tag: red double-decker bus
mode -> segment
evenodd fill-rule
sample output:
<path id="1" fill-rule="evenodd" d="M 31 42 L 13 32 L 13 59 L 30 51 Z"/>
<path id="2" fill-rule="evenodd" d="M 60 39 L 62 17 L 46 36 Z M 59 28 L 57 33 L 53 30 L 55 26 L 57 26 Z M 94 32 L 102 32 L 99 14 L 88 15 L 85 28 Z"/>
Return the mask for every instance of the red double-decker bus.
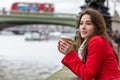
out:
<path id="1" fill-rule="evenodd" d="M 15 2 L 17 3 L 13 3 L 13 5 L 11 7 L 11 11 L 22 11 L 35 12 L 42 12 L 40 13 L 44 12 L 42 13 L 49 12 L 54 12 L 55 8 L 54 10 L 54 4 L 50 3 L 34 3 L 20 2 Z"/>

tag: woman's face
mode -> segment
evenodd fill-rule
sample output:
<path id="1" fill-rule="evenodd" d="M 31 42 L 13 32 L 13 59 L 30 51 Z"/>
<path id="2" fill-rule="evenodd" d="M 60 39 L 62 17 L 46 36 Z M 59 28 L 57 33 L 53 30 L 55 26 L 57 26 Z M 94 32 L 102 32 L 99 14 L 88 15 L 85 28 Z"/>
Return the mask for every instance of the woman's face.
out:
<path id="1" fill-rule="evenodd" d="M 86 14 L 84 14 L 81 19 L 80 21 L 79 30 L 82 38 L 86 38 L 89 37 L 93 32 L 94 34 L 94 25 L 91 20 L 90 15 Z"/>

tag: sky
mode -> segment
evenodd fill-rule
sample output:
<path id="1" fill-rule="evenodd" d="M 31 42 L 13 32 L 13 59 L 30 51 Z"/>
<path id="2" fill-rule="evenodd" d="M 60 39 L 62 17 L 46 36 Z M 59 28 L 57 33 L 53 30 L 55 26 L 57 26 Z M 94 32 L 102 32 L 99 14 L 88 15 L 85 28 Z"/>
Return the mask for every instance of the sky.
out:
<path id="1" fill-rule="evenodd" d="M 0 0 L 0 10 L 3 10 L 1 9 L 6 8 L 6 10 L 10 10 L 11 6 L 14 2 L 33 2 L 37 3 L 44 2 L 53 3 L 55 7 L 55 12 L 58 13 L 68 13 L 77 14 L 81 11 L 80 6 L 84 5 L 85 3 L 85 1 L 83 0 Z M 115 8 L 117 10 L 120 15 L 120 10 L 119 9 L 120 5 L 120 0 L 119 1 L 119 3 L 116 4 L 117 6 L 118 7 L 114 8 L 115 4 L 113 4 L 114 3 L 112 2 L 116 0 L 107 0 L 109 1 L 109 11 L 112 16 L 113 14 L 113 12 Z"/>
<path id="2" fill-rule="evenodd" d="M 84 1 L 80 0 L 0 0 L 0 8 L 2 9 L 4 7 L 7 9 L 5 10 L 10 10 L 10 8 L 12 4 L 12 3 L 17 2 L 36 2 L 34 3 L 38 2 L 37 3 L 43 2 L 42 3 L 44 2 L 53 3 L 55 7 L 55 12 L 60 13 L 78 13 L 80 10 L 80 6 L 84 4 Z"/>

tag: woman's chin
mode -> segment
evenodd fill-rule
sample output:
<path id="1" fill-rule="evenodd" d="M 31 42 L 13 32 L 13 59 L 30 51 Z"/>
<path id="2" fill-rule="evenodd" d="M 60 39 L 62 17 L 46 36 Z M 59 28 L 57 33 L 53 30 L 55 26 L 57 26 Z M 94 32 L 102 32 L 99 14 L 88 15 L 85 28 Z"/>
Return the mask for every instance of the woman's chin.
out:
<path id="1" fill-rule="evenodd" d="M 83 38 L 87 38 L 89 36 L 85 35 L 80 36 Z"/>

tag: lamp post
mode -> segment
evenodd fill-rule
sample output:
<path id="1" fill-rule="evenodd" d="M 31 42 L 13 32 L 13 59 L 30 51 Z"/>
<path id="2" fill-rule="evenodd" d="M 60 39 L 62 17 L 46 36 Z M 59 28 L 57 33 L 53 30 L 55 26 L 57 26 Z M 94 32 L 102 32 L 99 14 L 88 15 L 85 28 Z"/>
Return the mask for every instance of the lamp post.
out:
<path id="1" fill-rule="evenodd" d="M 105 0 L 85 0 L 85 2 L 86 4 L 80 7 L 83 11 L 84 9 L 90 7 L 95 9 L 102 13 L 103 16 L 105 20 L 107 28 L 107 32 L 109 35 L 110 37 L 111 35 L 112 30 L 111 25 L 111 17 L 109 12 L 107 11 L 109 10 L 108 5 L 108 0 L 107 1 L 107 6 L 104 5 Z"/>

